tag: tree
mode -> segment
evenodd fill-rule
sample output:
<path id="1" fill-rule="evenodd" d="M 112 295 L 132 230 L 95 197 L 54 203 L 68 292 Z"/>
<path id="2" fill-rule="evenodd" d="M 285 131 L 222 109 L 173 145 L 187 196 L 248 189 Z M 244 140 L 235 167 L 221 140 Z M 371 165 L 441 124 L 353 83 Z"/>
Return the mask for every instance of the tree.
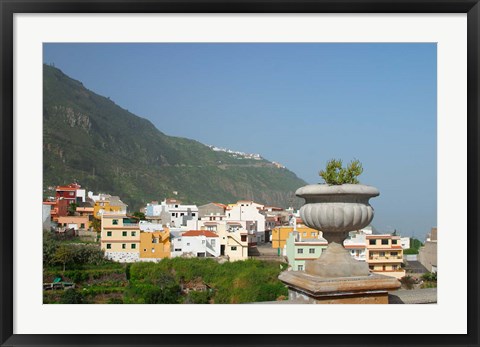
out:
<path id="1" fill-rule="evenodd" d="M 67 264 L 72 262 L 74 257 L 74 251 L 72 247 L 70 246 L 64 245 L 60 245 L 56 250 L 54 254 L 52 259 L 54 263 L 58 263 L 63 265 L 63 272 L 65 272 L 66 266 Z"/>
<path id="2" fill-rule="evenodd" d="M 77 204 L 75 203 L 70 203 L 67 210 L 68 215 L 71 216 L 75 215 L 77 207 Z"/>
<path id="3" fill-rule="evenodd" d="M 44 230 L 43 237 L 43 262 L 44 266 L 47 266 L 52 265 L 54 256 L 56 252 L 58 245 L 58 243 L 54 238 L 51 232 L 45 231 Z"/>
<path id="4" fill-rule="evenodd" d="M 145 214 L 142 212 L 135 212 L 134 211 L 133 216 L 139 219 L 140 220 L 145 220 L 146 218 L 145 219 Z"/>
<path id="5" fill-rule="evenodd" d="M 61 304 L 83 304 L 84 302 L 84 298 L 82 294 L 73 289 L 67 289 L 63 294 L 60 301 Z"/>
<path id="6" fill-rule="evenodd" d="M 99 219 L 93 218 L 92 222 L 91 223 L 92 228 L 98 233 L 101 231 L 101 221 Z"/>

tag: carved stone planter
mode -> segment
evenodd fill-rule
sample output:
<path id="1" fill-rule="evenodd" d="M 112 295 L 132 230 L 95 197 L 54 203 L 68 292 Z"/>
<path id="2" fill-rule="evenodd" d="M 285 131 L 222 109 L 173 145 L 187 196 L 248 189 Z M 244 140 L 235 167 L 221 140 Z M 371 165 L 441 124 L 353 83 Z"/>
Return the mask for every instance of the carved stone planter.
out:
<path id="1" fill-rule="evenodd" d="M 300 210 L 301 219 L 309 227 L 323 232 L 323 237 L 329 241 L 329 246 L 318 259 L 306 261 L 305 266 L 305 271 L 285 271 L 280 274 L 279 279 L 288 286 L 290 300 L 302 300 L 313 303 L 364 303 L 371 304 L 388 303 L 388 291 L 400 288 L 400 282 L 395 278 L 370 273 L 367 262 L 359 262 L 352 258 L 348 251 L 343 248 L 343 242 L 350 231 L 358 230 L 368 225 L 372 221 L 374 212 L 368 200 L 379 195 L 379 191 L 374 187 L 357 184 L 348 184 L 333 186 L 322 184 L 304 186 L 296 191 L 296 195 L 305 199 L 306 203 Z"/>
<path id="2" fill-rule="evenodd" d="M 323 236 L 330 242 L 338 243 L 342 245 L 344 239 L 348 236 L 348 232 L 361 229 L 370 224 L 374 215 L 373 209 L 368 202 L 370 198 L 378 196 L 379 192 L 377 188 L 370 186 L 358 184 L 331 185 L 324 184 L 305 185 L 296 191 L 296 195 L 305 199 L 305 205 L 300 208 L 300 215 L 304 223 L 309 227 L 323 232 Z"/>

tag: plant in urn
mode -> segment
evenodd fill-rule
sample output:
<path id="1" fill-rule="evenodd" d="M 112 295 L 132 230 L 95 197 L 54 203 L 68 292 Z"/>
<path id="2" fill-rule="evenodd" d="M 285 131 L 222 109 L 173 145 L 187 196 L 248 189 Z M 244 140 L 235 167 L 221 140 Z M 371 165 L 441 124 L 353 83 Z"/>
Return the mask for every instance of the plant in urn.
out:
<path id="1" fill-rule="evenodd" d="M 325 184 L 315 184 L 302 187 L 296 191 L 296 195 L 305 199 L 305 205 L 300 208 L 300 215 L 304 223 L 309 227 L 323 232 L 323 237 L 330 243 L 324 255 L 315 261 L 310 262 L 306 264 L 305 272 L 328 277 L 365 276 L 369 274 L 368 265 L 364 262 L 359 262 L 353 259 L 343 247 L 343 242 L 350 231 L 359 230 L 370 224 L 374 215 L 373 209 L 368 200 L 379 195 L 378 189 L 374 187 L 360 184 L 357 177 L 364 171 L 362 165 L 358 160 L 354 160 L 344 168 L 341 160 L 332 159 L 326 164 L 326 169 L 319 172 L 320 176 L 325 180 Z"/>

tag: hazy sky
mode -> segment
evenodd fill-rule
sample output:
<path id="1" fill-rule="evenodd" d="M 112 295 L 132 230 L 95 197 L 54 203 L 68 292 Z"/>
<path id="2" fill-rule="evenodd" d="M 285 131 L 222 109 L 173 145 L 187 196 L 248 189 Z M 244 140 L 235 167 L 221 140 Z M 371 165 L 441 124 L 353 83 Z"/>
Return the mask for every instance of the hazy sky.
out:
<path id="1" fill-rule="evenodd" d="M 87 88 L 101 95 L 109 97 L 122 107 L 139 116 L 149 119 L 160 130 L 168 135 L 192 138 L 203 143 L 251 153 L 259 153 L 268 160 L 280 162 L 310 184 L 322 182 L 318 172 L 330 158 L 338 158 L 346 162 L 357 157 L 363 164 L 364 172 L 359 178 L 362 183 L 375 186 L 380 190 L 380 196 L 370 201 L 376 212 L 373 224 L 379 231 L 392 232 L 395 228 L 402 235 L 422 238 L 437 222 L 437 145 L 436 44 L 320 44 L 316 43 L 254 44 L 167 44 L 44 44 L 44 63 L 53 64 L 72 78 L 82 81 Z"/>

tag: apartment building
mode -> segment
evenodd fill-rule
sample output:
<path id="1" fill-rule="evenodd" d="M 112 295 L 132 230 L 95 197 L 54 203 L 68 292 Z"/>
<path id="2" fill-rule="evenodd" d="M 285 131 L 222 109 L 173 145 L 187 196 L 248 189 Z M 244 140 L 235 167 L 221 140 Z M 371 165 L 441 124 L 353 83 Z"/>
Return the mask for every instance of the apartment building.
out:
<path id="1" fill-rule="evenodd" d="M 380 235 L 371 234 L 373 235 L 366 235 L 366 249 L 367 247 L 366 260 L 370 269 L 370 271 L 398 278 L 405 276 L 405 271 L 402 267 L 403 259 L 403 250 L 401 244 L 400 236 L 393 236 L 388 234 Z"/>
<path id="2" fill-rule="evenodd" d="M 121 262 L 131 262 L 138 261 L 140 258 L 139 249 L 140 251 L 140 230 L 138 220 L 134 218 L 130 217 L 125 214 L 107 213 L 103 213 L 101 216 L 101 249 L 105 251 L 105 256 L 110 259 Z"/>

